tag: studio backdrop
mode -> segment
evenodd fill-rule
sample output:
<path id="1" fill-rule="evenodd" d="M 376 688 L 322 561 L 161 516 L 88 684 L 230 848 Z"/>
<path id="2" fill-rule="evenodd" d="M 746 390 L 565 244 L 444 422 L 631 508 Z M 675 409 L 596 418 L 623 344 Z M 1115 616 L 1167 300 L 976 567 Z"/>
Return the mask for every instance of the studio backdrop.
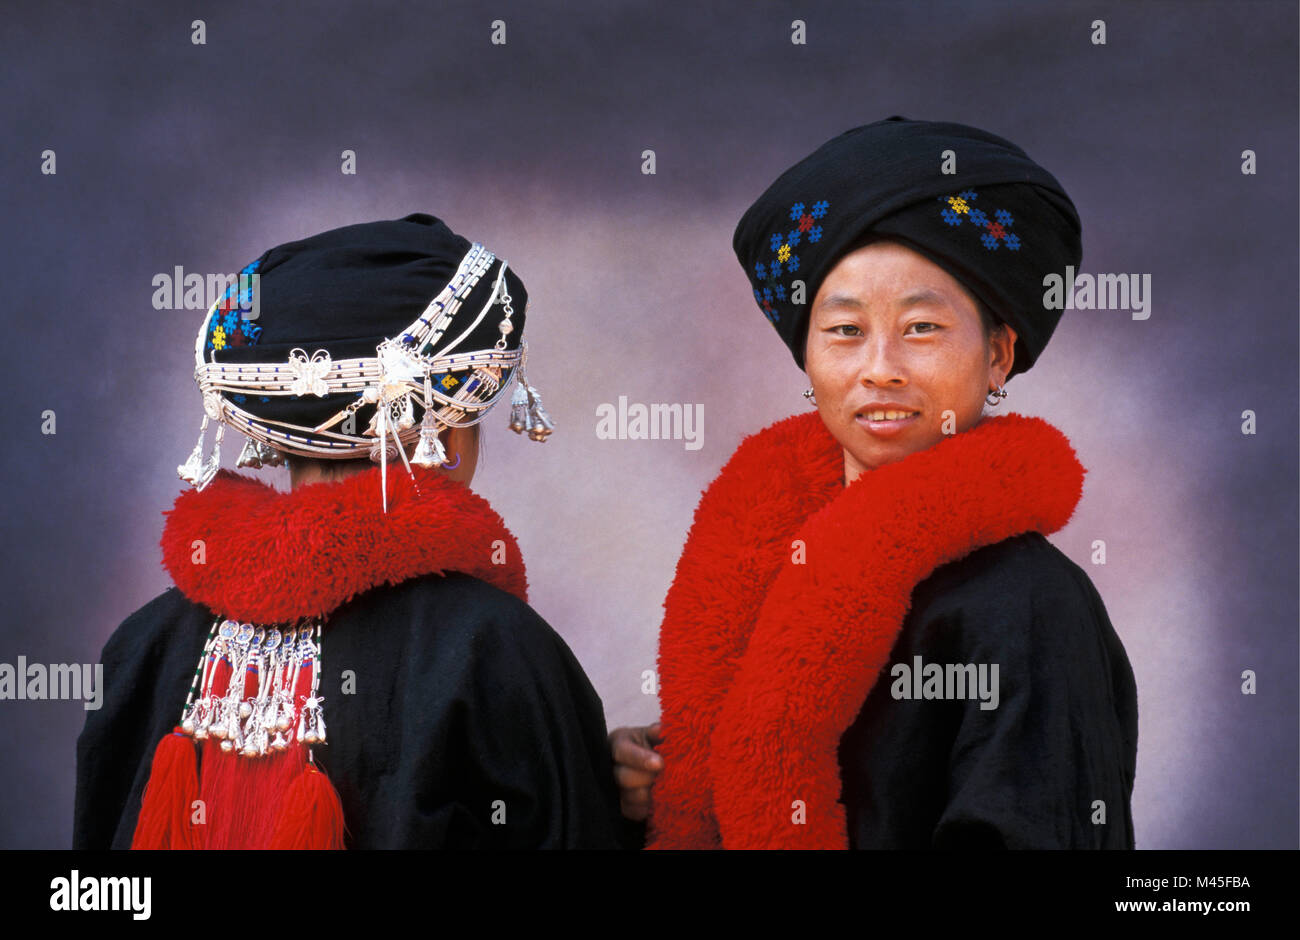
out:
<path id="1" fill-rule="evenodd" d="M 1088 473 L 1077 515 L 1052 539 L 1096 584 L 1137 675 L 1140 727 L 1133 810 L 1138 848 L 1297 847 L 1297 12 L 1294 3 L 800 3 L 390 3 L 290 5 L 46 4 L 7 10 L 1 25 L 6 303 L 0 347 L 7 387 L 0 663 L 93 664 L 117 624 L 167 587 L 158 541 L 202 412 L 193 377 L 193 341 L 205 311 L 157 287 L 187 274 L 235 273 L 269 247 L 341 225 L 427 212 L 507 258 L 528 284 L 529 369 L 557 426 L 543 446 L 508 433 L 506 408 L 485 421 L 483 462 L 473 485 L 506 519 L 522 545 L 533 606 L 568 642 L 602 698 L 609 727 L 650 722 L 659 714 L 654 670 L 661 605 L 701 492 L 744 436 L 807 408 L 805 378 L 764 319 L 730 245 L 740 214 L 779 173 L 835 133 L 892 115 L 969 123 L 1014 140 L 1068 188 L 1084 225 L 1080 284 L 1125 286 L 1067 311 L 1034 370 L 1010 381 L 1003 409 L 1046 418 L 1068 435 Z M 88 701 L 0 700 L 0 847 L 62 847 L 70 844 L 76 740 Z M 673 417 L 644 435 L 627 419 L 639 410 Z"/>

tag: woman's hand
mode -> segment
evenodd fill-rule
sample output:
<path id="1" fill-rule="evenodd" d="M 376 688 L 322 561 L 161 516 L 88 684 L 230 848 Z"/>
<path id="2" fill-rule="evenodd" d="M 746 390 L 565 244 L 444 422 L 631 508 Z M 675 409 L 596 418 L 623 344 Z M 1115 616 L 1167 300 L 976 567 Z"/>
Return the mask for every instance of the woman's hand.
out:
<path id="1" fill-rule="evenodd" d="M 620 805 L 623 817 L 636 821 L 646 820 L 652 805 L 651 790 L 658 774 L 663 769 L 663 758 L 652 749 L 662 742 L 660 723 L 656 723 L 645 727 L 621 727 L 609 733 L 609 741 L 615 766 L 614 771 L 620 794 Z"/>

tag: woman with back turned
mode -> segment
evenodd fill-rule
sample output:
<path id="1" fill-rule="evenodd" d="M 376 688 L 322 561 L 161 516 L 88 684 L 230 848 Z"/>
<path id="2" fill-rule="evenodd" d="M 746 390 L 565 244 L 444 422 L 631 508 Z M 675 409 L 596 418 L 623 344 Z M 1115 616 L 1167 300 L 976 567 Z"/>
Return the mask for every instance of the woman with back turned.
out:
<path id="1" fill-rule="evenodd" d="M 600 701 L 566 644 L 527 604 L 527 581 L 519 547 L 501 517 L 469 487 L 478 458 L 478 423 L 501 401 L 510 399 L 512 428 L 543 441 L 552 426 L 525 374 L 525 287 L 508 263 L 425 213 L 399 219 L 346 226 L 270 249 L 243 270 L 248 286 L 236 285 L 211 309 L 196 339 L 194 371 L 218 445 L 227 427 L 246 435 L 240 466 L 289 463 L 292 491 L 283 493 L 251 477 L 219 470 L 219 451 L 205 455 L 203 434 L 179 474 L 197 488 L 178 497 L 162 535 L 163 561 L 176 586 L 131 616 L 109 639 L 102 656 L 107 686 L 102 710 L 91 713 L 78 742 L 75 848 L 616 848 L 619 820 Z"/>

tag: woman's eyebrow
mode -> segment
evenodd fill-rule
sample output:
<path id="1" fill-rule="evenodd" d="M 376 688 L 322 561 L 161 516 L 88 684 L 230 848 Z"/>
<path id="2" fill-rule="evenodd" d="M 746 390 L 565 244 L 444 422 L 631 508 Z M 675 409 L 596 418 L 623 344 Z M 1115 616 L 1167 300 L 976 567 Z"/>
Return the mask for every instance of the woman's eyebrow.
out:
<path id="1" fill-rule="evenodd" d="M 909 293 L 898 300 L 896 306 L 902 308 L 925 305 L 946 307 L 950 306 L 948 299 L 941 293 L 930 288 L 920 288 Z"/>
<path id="2" fill-rule="evenodd" d="M 918 288 L 899 298 L 895 304 L 896 308 L 901 309 L 917 306 L 951 307 L 948 298 L 943 294 L 931 288 Z M 865 311 L 866 305 L 856 296 L 851 294 L 835 293 L 823 299 L 819 305 L 824 308 L 845 307 Z"/>
<path id="3" fill-rule="evenodd" d="M 819 306 L 824 307 L 849 307 L 855 309 L 865 309 L 864 305 L 859 298 L 850 294 L 835 293 L 828 296 L 822 300 Z"/>

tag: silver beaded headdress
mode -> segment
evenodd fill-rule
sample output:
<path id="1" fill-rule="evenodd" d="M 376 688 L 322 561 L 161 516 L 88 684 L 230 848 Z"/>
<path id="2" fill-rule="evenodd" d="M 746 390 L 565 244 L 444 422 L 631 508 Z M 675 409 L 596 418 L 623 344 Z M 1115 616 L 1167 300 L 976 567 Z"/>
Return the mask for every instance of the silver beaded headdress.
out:
<path id="1" fill-rule="evenodd" d="M 221 363 L 203 359 L 210 327 L 221 301 L 209 310 L 195 344 L 195 378 L 203 395 L 204 415 L 198 441 L 186 462 L 177 468 L 180 478 L 202 490 L 218 472 L 224 426 L 229 425 L 248 437 L 237 464 L 243 468 L 281 465 L 284 453 L 327 459 L 354 459 L 365 455 L 381 465 L 383 502 L 386 511 L 386 462 L 399 457 L 410 471 L 405 445 L 419 439 L 412 461 L 427 468 L 443 465 L 447 457 L 438 435 L 444 427 L 468 427 L 481 421 L 513 385 L 509 428 L 543 442 L 554 427 L 526 373 L 527 343 L 507 349 L 507 337 L 515 330 L 514 311 L 506 280 L 507 262 L 501 260 L 489 298 L 463 331 L 455 318 L 466 298 L 497 261 L 494 253 L 475 242 L 461 261 L 452 279 L 429 303 L 424 312 L 398 336 L 380 341 L 373 357 L 333 360 L 327 350 L 292 349 L 286 361 L 267 363 Z M 236 396 L 327 396 L 353 394 L 355 398 L 315 428 L 255 416 L 232 399 Z M 499 306 L 498 339 L 492 348 L 458 351 L 462 343 Z M 206 461 L 203 456 L 204 438 L 210 421 L 219 422 L 212 451 Z M 355 433 L 356 413 L 369 404 L 375 410 L 364 432 Z M 417 425 L 416 406 L 423 412 Z M 450 341 L 442 340 L 454 328 Z"/>

